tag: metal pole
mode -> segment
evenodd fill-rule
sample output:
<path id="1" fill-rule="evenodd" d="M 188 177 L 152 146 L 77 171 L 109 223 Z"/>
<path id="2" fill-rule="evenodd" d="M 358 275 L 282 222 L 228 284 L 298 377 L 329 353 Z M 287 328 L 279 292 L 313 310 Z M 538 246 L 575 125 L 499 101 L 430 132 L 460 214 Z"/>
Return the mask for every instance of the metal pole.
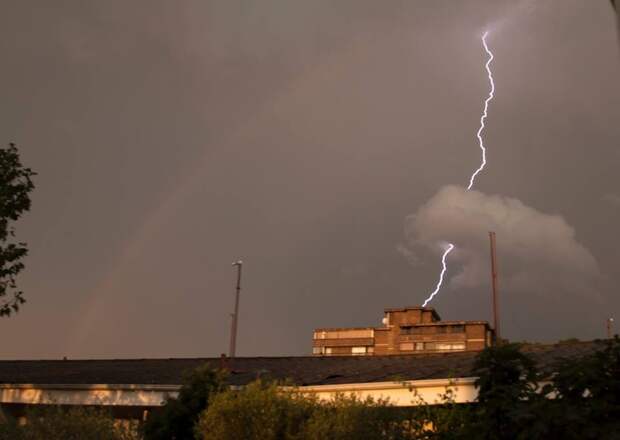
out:
<path id="1" fill-rule="evenodd" d="M 612 318 L 608 318 L 606 323 L 607 325 L 607 338 L 610 339 L 612 338 L 612 324 L 614 321 L 614 319 Z"/>
<path id="2" fill-rule="evenodd" d="M 239 260 L 231 264 L 237 267 L 237 277 L 236 292 L 234 313 L 232 315 L 231 331 L 230 340 L 229 357 L 234 359 L 236 352 L 236 343 L 238 323 L 239 305 L 239 301 L 241 286 L 242 264 L 244 263 L 240 260 Z"/>
<path id="3" fill-rule="evenodd" d="M 495 232 L 489 232 L 490 243 L 491 263 L 492 285 L 492 291 L 493 313 L 495 335 L 495 339 L 497 342 L 500 338 L 500 327 L 498 305 L 498 288 L 497 271 L 496 248 L 496 236 Z"/>

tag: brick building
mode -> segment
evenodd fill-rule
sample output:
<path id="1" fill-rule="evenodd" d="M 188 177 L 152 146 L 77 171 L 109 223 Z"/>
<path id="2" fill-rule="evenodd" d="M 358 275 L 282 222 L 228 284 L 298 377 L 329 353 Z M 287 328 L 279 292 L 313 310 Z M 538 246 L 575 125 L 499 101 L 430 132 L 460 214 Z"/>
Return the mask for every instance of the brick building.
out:
<path id="1" fill-rule="evenodd" d="M 406 307 L 384 309 L 383 327 L 342 328 L 316 328 L 313 335 L 313 354 L 319 356 L 389 355 L 437 352 L 468 351 L 479 351 L 492 344 L 493 332 L 487 321 L 441 321 L 440 317 L 433 308 Z"/>

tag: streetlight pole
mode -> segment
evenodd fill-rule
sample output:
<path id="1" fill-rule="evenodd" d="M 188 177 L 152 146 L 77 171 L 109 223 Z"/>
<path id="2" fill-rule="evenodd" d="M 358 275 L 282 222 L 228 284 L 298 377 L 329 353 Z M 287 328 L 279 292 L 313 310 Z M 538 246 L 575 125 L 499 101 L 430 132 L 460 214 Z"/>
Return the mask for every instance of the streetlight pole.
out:
<path id="1" fill-rule="evenodd" d="M 606 322 L 607 326 L 607 338 L 610 339 L 612 338 L 612 325 L 614 321 L 614 319 L 612 318 L 608 318 Z"/>
<path id="2" fill-rule="evenodd" d="M 231 328 L 229 355 L 230 358 L 234 358 L 236 353 L 236 343 L 238 322 L 239 308 L 239 301 L 241 286 L 242 267 L 243 263 L 240 259 L 237 261 L 232 263 L 232 265 L 237 267 L 237 278 L 236 289 L 235 304 L 234 313 L 230 316 L 232 317 Z"/>

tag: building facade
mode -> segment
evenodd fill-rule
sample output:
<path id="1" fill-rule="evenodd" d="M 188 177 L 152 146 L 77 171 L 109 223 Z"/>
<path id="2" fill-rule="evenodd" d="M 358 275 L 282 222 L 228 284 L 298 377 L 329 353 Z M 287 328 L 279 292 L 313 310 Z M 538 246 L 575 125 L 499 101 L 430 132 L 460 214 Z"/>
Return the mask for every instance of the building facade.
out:
<path id="1" fill-rule="evenodd" d="M 479 351 L 492 344 L 494 335 L 487 321 L 441 321 L 440 317 L 433 308 L 406 307 L 384 309 L 383 327 L 343 328 L 316 328 L 313 335 L 313 355 L 322 356 L 349 356 L 392 355 L 439 352 L 468 351 Z"/>

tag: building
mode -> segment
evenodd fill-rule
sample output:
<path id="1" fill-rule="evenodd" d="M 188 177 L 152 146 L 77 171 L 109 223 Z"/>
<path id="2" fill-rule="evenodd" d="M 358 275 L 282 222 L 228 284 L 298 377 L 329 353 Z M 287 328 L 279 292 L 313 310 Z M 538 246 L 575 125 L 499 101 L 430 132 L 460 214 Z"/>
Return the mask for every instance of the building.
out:
<path id="1" fill-rule="evenodd" d="M 389 308 L 384 310 L 383 326 L 379 327 L 341 328 L 316 328 L 313 335 L 313 354 L 319 356 L 353 356 L 386 355 L 462 351 L 479 351 L 492 344 L 494 335 L 487 321 L 442 321 L 434 308 L 412 307 L 404 308 Z"/>
<path id="2" fill-rule="evenodd" d="M 422 399 L 429 404 L 441 403 L 440 395 L 451 389 L 456 403 L 474 402 L 478 394 L 472 371 L 477 351 L 461 351 L 395 356 L 334 356 L 218 358 L 173 359 L 78 360 L 62 360 L 0 361 L 0 420 L 3 413 L 22 418 L 28 408 L 53 405 L 93 406 L 108 409 L 116 419 L 143 420 L 153 411 L 164 404 L 167 398 L 177 396 L 185 373 L 205 364 L 228 370 L 227 382 L 230 387 L 241 387 L 259 378 L 287 381 L 304 393 L 313 394 L 326 401 L 340 394 L 356 395 L 362 398 L 387 399 L 395 406 L 417 406 Z M 524 346 L 522 350 L 547 374 L 552 374 L 554 366 L 560 359 L 576 359 L 604 348 L 602 341 L 565 344 Z"/>

